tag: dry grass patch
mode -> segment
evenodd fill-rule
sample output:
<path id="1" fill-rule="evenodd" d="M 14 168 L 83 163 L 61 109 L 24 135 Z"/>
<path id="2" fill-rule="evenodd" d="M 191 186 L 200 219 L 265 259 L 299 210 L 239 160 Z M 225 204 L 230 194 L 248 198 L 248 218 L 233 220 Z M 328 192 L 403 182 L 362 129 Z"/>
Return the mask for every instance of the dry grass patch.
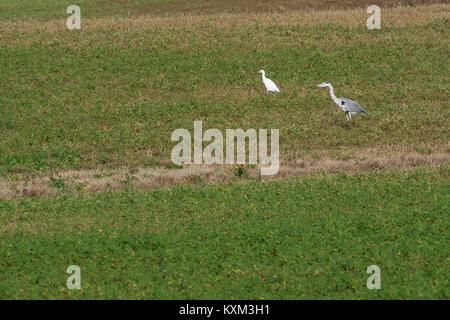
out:
<path id="1" fill-rule="evenodd" d="M 166 17 L 142 16 L 134 18 L 114 17 L 91 19 L 83 19 L 82 30 L 68 31 L 64 19 L 43 22 L 35 21 L 23 21 L 8 23 L 0 23 L 0 44 L 11 46 L 36 46 L 69 47 L 73 49 L 104 46 L 123 46 L 124 51 L 128 48 L 147 47 L 158 49 L 166 46 L 188 50 L 194 45 L 213 49 L 225 41 L 231 45 L 250 49 L 280 45 L 289 47 L 301 45 L 334 46 L 364 42 L 395 40 L 398 36 L 392 33 L 368 32 L 349 38 L 335 37 L 313 38 L 303 35 L 301 31 L 292 32 L 289 28 L 333 25 L 351 27 L 364 27 L 368 16 L 365 10 L 359 9 L 342 10 L 268 12 L 258 13 L 224 13 L 212 15 L 184 15 Z M 416 25 L 424 25 L 438 19 L 448 21 L 450 6 L 446 4 L 427 6 L 385 8 L 382 13 L 382 25 L 401 27 Z M 413 30 L 403 30 L 401 36 L 417 41 L 431 41 L 439 43 L 449 40 L 429 33 L 418 33 Z M 257 30 L 259 35 L 249 38 L 233 31 L 244 29 Z M 282 34 L 262 31 L 272 27 L 277 28 L 287 28 Z M 223 32 L 227 32 L 225 40 Z"/>
<path id="2" fill-rule="evenodd" d="M 95 192 L 128 188 L 150 189 L 156 186 L 169 186 L 180 184 L 215 183 L 229 181 L 238 182 L 243 179 L 235 176 L 234 166 L 221 166 L 191 165 L 179 169 L 157 168 L 144 168 L 132 169 L 128 168 L 87 170 L 71 170 L 56 172 L 52 175 L 44 175 L 36 177 L 24 176 L 14 176 L 14 180 L 10 178 L 0 178 L 0 199 L 9 199 L 26 196 L 56 195 L 62 192 Z M 319 172 L 353 172 L 395 168 L 432 167 L 450 163 L 450 150 L 448 146 L 432 147 L 428 146 L 421 148 L 417 147 L 413 150 L 398 150 L 373 148 L 364 150 L 342 152 L 338 154 L 327 151 L 319 151 L 299 157 L 290 161 L 283 161 L 277 176 L 260 177 L 260 166 L 245 166 L 247 178 L 256 178 L 266 181 L 289 177 L 309 175 Z"/>
<path id="3" fill-rule="evenodd" d="M 219 28 L 227 30 L 244 25 L 287 26 L 295 25 L 310 26 L 329 24 L 336 24 L 348 26 L 364 25 L 368 16 L 365 9 L 332 10 L 315 10 L 272 12 L 258 12 L 220 13 L 211 15 L 203 14 L 179 14 L 174 16 L 162 17 L 147 15 L 132 18 L 126 17 L 111 17 L 92 19 L 83 19 L 82 31 L 91 31 L 132 30 L 164 28 L 193 29 L 209 27 Z M 426 6 L 382 8 L 382 24 L 393 24 L 399 26 L 418 24 L 424 24 L 432 20 L 444 18 L 449 19 L 450 5 L 446 4 L 437 4 Z M 32 20 L 0 23 L 0 32 L 4 34 L 12 32 L 33 32 L 37 30 L 51 32 L 68 31 L 66 25 L 66 18 L 48 21 L 36 21 Z"/>

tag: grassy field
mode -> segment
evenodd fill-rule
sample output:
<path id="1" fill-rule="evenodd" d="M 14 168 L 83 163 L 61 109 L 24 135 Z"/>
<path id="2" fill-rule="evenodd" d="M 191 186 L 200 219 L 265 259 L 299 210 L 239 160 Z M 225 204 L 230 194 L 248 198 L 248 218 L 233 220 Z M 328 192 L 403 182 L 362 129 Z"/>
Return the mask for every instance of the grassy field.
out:
<path id="1" fill-rule="evenodd" d="M 369 31 L 365 26 L 367 1 L 286 0 L 214 1 L 155 0 L 137 1 L 78 1 L 82 14 L 82 30 L 66 30 L 66 9 L 72 1 L 2 1 L 0 10 L 0 298 L 224 298 L 292 298 L 345 298 L 448 299 L 449 130 L 449 5 L 444 1 L 382 1 L 382 29 Z M 256 167 L 246 166 L 242 177 L 230 166 L 185 166 L 177 169 L 171 162 L 171 132 L 180 127 L 193 131 L 193 121 L 202 119 L 204 128 L 280 129 L 281 173 L 267 180 L 258 176 Z M 353 124 L 344 123 L 345 116 L 332 102 L 326 90 L 315 86 L 327 80 L 334 85 L 337 96 L 348 97 L 362 104 L 369 113 L 355 116 Z M 82 268 L 82 290 L 72 292 L 65 287 L 67 265 L 76 264 Z M 381 266 L 382 290 L 367 290 L 365 269 L 373 263 Z M 280 86 L 281 94 L 267 95 L 258 72 L 261 68 Z"/>
<path id="2" fill-rule="evenodd" d="M 435 298 L 446 299 L 450 297 L 448 278 L 449 180 L 449 166 L 430 170 L 418 169 L 406 172 L 385 171 L 375 174 L 371 173 L 327 175 L 281 182 L 233 184 L 222 184 L 210 186 L 180 186 L 172 188 L 159 188 L 150 192 L 128 191 L 27 199 L 0 203 L 1 214 L 0 261 L 0 298 L 77 298 L 242 299 L 367 298 L 424 299 Z M 68 290 L 65 285 L 67 277 L 66 269 L 71 263 L 81 267 L 81 290 Z M 380 266 L 382 278 L 382 290 L 368 290 L 366 268 L 373 264 Z"/>
<path id="3" fill-rule="evenodd" d="M 385 23 L 380 31 L 367 30 L 363 24 L 354 22 L 355 11 L 333 13 L 332 18 L 319 13 L 302 26 L 303 14 L 281 14 L 271 23 L 271 15 L 238 14 L 226 17 L 184 18 L 169 18 L 161 20 L 143 19 L 131 28 L 126 21 L 114 23 L 116 19 L 86 22 L 85 30 L 69 32 L 64 23 L 32 23 L 23 27 L 12 24 L 3 25 L 0 53 L 4 62 L 1 75 L 0 116 L 1 135 L 0 150 L 0 174 L 52 172 L 63 169 L 163 166 L 171 162 L 170 153 L 175 143 L 170 141 L 171 132 L 179 127 L 193 131 L 193 120 L 203 120 L 203 128 L 277 128 L 281 131 L 280 140 L 282 161 L 294 161 L 306 152 L 329 150 L 337 152 L 366 148 L 424 149 L 432 151 L 448 149 L 448 74 L 443 71 L 449 69 L 448 19 L 444 19 L 448 6 L 387 11 Z M 357 118 L 351 131 L 346 125 L 333 125 L 334 120 L 346 118 L 333 104 L 326 90 L 314 85 L 330 80 L 339 96 L 350 97 L 359 102 L 368 110 L 368 114 Z M 258 72 L 262 67 L 283 91 L 280 95 L 266 95 Z M 394 21 L 417 16 L 402 26 L 390 25 L 388 18 Z M 365 21 L 365 10 L 358 10 L 361 21 Z"/>

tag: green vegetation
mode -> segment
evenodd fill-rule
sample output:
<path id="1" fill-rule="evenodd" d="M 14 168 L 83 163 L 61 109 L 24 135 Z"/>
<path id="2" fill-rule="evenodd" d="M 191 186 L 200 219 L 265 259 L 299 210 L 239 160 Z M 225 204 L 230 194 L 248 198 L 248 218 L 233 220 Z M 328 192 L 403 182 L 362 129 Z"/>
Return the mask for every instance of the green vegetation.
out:
<path id="1" fill-rule="evenodd" d="M 378 173 L 342 174 L 269 183 L 221 184 L 209 186 L 181 186 L 145 192 L 133 191 L 39 198 L 0 202 L 0 223 L 2 230 L 0 238 L 0 298 L 158 298 L 222 299 L 345 298 L 448 299 L 450 295 L 448 279 L 449 181 L 449 166 L 431 170 L 417 169 L 410 171 L 383 171 Z M 66 269 L 71 263 L 81 267 L 82 289 L 74 292 L 66 288 Z M 382 273 L 382 290 L 368 290 L 366 268 L 371 264 L 379 265 Z"/>
<path id="2" fill-rule="evenodd" d="M 449 67 L 448 6 L 383 9 L 382 30 L 366 30 L 365 0 L 340 2 L 295 0 L 258 1 L 174 0 L 78 0 L 82 10 L 82 31 L 65 29 L 66 9 L 73 1 L 37 0 L 2 0 L 0 6 L 0 196 L 22 196 L 7 202 L 0 197 L 0 299 L 88 298 L 219 299 L 299 299 L 320 298 L 343 299 L 449 299 L 449 211 L 448 118 Z M 235 166 L 230 173 L 232 183 L 205 184 L 227 176 L 209 177 L 213 173 L 175 165 L 170 160 L 172 131 L 182 127 L 192 132 L 194 120 L 203 120 L 203 128 L 280 129 L 280 159 L 285 175 L 296 175 L 307 158 L 310 172 L 337 167 L 334 158 L 346 164 L 345 170 L 373 170 L 387 163 L 392 167 L 423 166 L 415 169 L 324 174 L 266 182 L 251 175 L 254 166 Z M 354 99 L 367 109 L 367 114 L 355 116 L 353 125 L 338 121 L 346 118 L 316 84 L 330 80 L 338 95 Z M 167 184 L 186 180 L 190 184 L 142 190 L 146 184 L 136 174 L 143 167 L 166 168 L 165 175 L 155 176 L 153 183 Z M 382 290 L 368 290 L 366 268 L 374 263 L 382 269 Z M 67 267 L 74 264 L 81 267 L 82 290 L 66 289 Z M 357 11 L 334 11 L 328 16 L 319 11 L 292 14 L 292 9 L 335 8 L 342 6 L 362 9 L 361 23 L 355 23 Z M 261 68 L 282 89 L 280 94 L 266 94 L 258 72 Z M 375 153 L 382 159 L 386 152 L 406 153 L 371 163 Z M 121 190 L 94 193 L 117 184 Z M 407 0 L 415 5 L 440 1 Z M 422 157 L 406 158 L 411 150 Z M 425 157 L 435 167 L 423 167 Z M 177 15 L 202 12 L 203 16 Z M 219 174 L 226 169 L 218 167 L 213 170 Z M 215 15 L 233 11 L 237 15 Z"/>
<path id="3" fill-rule="evenodd" d="M 303 26 L 239 25 L 226 29 L 209 24 L 183 28 L 120 29 L 71 32 L 28 31 L 24 33 L 10 30 L 0 41 L 0 55 L 5 62 L 1 71 L 0 118 L 1 135 L 0 150 L 0 174 L 55 170 L 63 168 L 90 168 L 128 166 L 163 166 L 170 163 L 170 152 L 175 143 L 170 141 L 171 132 L 178 127 L 193 130 L 193 120 L 203 120 L 203 128 L 280 128 L 281 157 L 285 160 L 295 159 L 299 152 L 310 152 L 316 150 L 337 150 L 386 146 L 409 147 L 424 143 L 431 145 L 444 145 L 448 139 L 448 75 L 442 71 L 449 68 L 448 20 L 439 19 L 422 25 L 384 26 L 380 31 L 370 32 L 364 26 L 355 27 L 332 25 Z M 334 120 L 346 118 L 331 101 L 326 91 L 314 86 L 326 80 L 332 82 L 338 95 L 352 98 L 368 109 L 368 114 L 357 117 L 351 130 L 344 124 L 333 125 Z M 263 67 L 283 92 L 278 95 L 266 95 L 258 71 Z"/>

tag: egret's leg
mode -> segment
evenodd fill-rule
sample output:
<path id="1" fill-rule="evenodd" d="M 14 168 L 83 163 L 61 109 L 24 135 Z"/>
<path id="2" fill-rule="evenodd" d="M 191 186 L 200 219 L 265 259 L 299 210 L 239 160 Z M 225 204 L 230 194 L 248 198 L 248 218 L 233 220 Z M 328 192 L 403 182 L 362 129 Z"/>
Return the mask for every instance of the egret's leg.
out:
<path id="1" fill-rule="evenodd" d="M 349 118 L 351 122 L 352 120 L 351 113 L 349 113 Z"/>

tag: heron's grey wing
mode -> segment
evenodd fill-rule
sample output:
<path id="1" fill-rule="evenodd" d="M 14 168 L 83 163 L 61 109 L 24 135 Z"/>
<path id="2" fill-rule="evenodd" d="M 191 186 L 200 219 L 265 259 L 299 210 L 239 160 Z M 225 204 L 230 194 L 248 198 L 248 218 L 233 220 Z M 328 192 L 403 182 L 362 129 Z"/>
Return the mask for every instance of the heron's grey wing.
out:
<path id="1" fill-rule="evenodd" d="M 357 103 L 349 99 L 345 98 L 341 98 L 341 102 L 343 109 L 348 112 L 362 112 L 366 113 L 366 110 L 361 106 Z"/>

